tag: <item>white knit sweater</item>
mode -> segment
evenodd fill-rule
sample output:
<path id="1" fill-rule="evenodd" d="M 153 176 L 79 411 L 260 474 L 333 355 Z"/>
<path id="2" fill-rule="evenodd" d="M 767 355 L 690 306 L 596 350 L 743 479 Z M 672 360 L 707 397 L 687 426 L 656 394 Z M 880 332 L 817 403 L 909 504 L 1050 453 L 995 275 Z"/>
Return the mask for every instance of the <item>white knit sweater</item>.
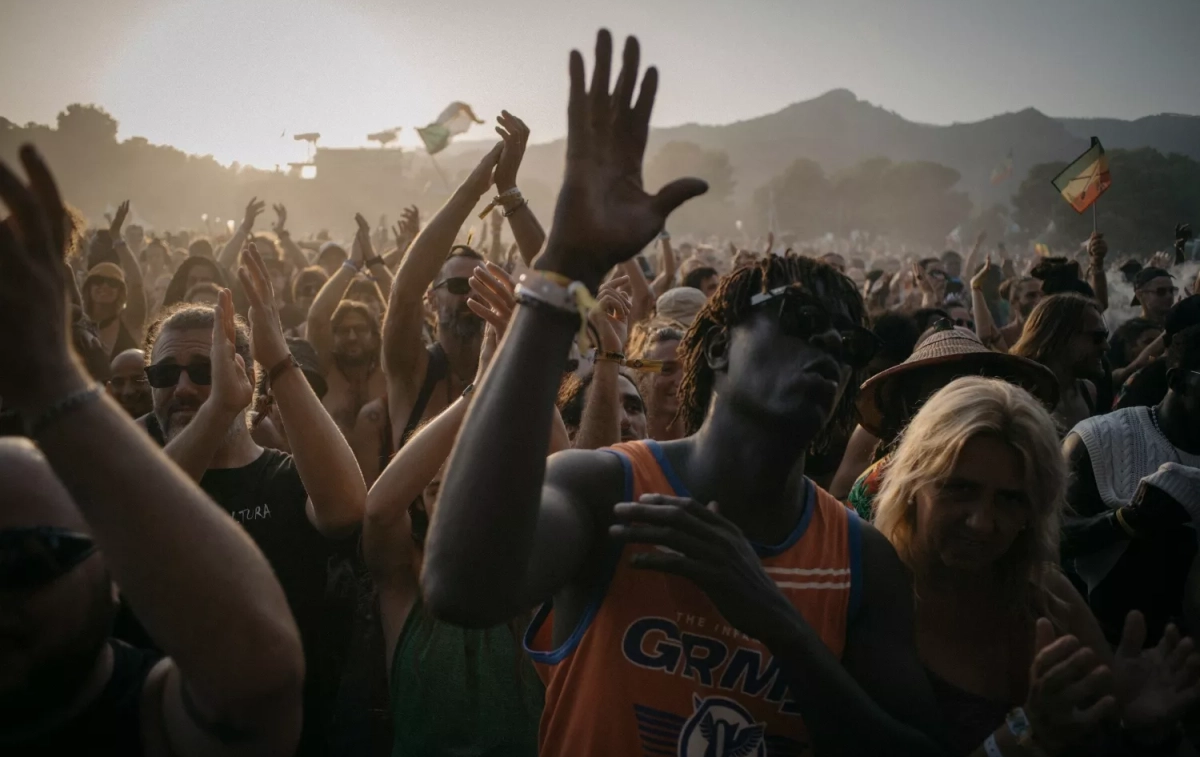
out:
<path id="1" fill-rule="evenodd" d="M 1174 446 L 1155 426 L 1148 407 L 1132 407 L 1085 419 L 1075 426 L 1073 432 L 1079 435 L 1088 451 L 1100 497 L 1109 508 L 1115 509 L 1131 502 L 1142 479 L 1157 472 L 1163 463 L 1177 463 L 1191 467 L 1200 467 L 1200 456 L 1187 453 Z"/>

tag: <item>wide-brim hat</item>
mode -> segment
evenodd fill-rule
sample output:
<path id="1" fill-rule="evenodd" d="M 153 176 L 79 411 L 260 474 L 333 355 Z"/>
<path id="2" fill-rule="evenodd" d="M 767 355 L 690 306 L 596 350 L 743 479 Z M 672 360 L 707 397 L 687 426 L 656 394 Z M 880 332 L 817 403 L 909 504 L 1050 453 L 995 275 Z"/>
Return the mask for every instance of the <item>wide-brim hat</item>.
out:
<path id="1" fill-rule="evenodd" d="M 861 387 L 857 401 L 860 424 L 873 435 L 881 437 L 884 418 L 882 408 L 883 398 L 899 382 L 916 380 L 921 372 L 932 368 L 950 365 L 959 368 L 962 376 L 983 376 L 1005 380 L 1028 390 L 1049 408 L 1054 408 L 1058 399 L 1058 384 L 1055 375 L 1047 367 L 1026 358 L 994 351 L 986 347 L 974 333 L 962 329 L 950 328 L 933 332 L 920 343 L 908 359 L 869 378 Z"/>

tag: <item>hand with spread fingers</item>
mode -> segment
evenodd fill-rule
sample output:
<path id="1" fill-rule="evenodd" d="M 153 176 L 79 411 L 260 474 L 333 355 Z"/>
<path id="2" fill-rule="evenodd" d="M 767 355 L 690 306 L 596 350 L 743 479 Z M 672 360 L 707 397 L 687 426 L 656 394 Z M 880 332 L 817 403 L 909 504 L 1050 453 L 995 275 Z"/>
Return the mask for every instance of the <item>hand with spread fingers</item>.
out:
<path id="1" fill-rule="evenodd" d="M 371 229 L 369 224 L 361 213 L 356 213 L 355 218 L 357 228 L 352 246 L 351 261 L 361 269 L 367 259 L 374 257 L 374 250 L 371 238 Z"/>
<path id="2" fill-rule="evenodd" d="M 110 224 L 109 230 L 112 239 L 114 243 L 122 239 L 121 234 L 122 227 L 128 215 L 130 206 L 130 200 L 125 200 L 119 206 Z"/>
<path id="3" fill-rule="evenodd" d="M 502 192 L 516 186 L 517 173 L 525 151 L 530 131 L 522 120 L 504 110 L 497 119 L 498 125 L 495 130 L 502 138 L 504 147 L 495 170 L 495 184 L 498 191 Z"/>
<path id="4" fill-rule="evenodd" d="M 230 413 L 239 413 L 251 404 L 254 387 L 251 372 L 241 355 L 236 353 L 235 311 L 230 290 L 221 288 L 215 308 L 210 354 L 211 372 L 211 387 L 210 400 L 217 407 Z"/>
<path id="5" fill-rule="evenodd" d="M 642 170 L 651 113 L 659 79 L 656 68 L 647 69 L 636 103 L 633 99 L 638 83 L 639 45 L 634 37 L 627 38 L 621 69 L 613 92 L 609 92 L 612 57 L 612 37 L 606 29 L 597 34 L 594 68 L 590 91 L 586 88 L 583 58 L 577 50 L 571 52 L 566 169 L 547 246 L 535 266 L 580 280 L 594 291 L 611 268 L 637 254 L 662 230 L 670 213 L 688 200 L 707 191 L 707 183 L 693 178 L 674 180 L 652 195 L 643 188 Z"/>
<path id="6" fill-rule="evenodd" d="M 485 266 L 475 268 L 469 284 L 474 292 L 467 302 L 469 308 L 486 322 L 487 326 L 482 344 L 475 383 L 481 382 L 487 367 L 490 363 L 500 340 L 504 335 L 516 304 L 514 292 L 515 285 L 512 279 L 504 269 L 488 261 Z"/>
<path id="7" fill-rule="evenodd" d="M 598 307 L 592 312 L 590 319 L 599 334 L 600 342 L 599 348 L 608 352 L 623 353 L 627 342 L 629 313 L 632 308 L 632 297 L 620 288 L 629 282 L 628 275 L 619 275 L 602 284 L 597 294 Z"/>
<path id="8" fill-rule="evenodd" d="M 278 235 L 286 234 L 285 227 L 287 216 L 287 212 L 286 207 L 282 204 L 274 204 L 273 209 L 276 214 L 277 218 L 276 224 L 273 227 L 273 231 Z"/>
<path id="9" fill-rule="evenodd" d="M 717 503 L 704 506 L 692 499 L 653 494 L 642 496 L 638 502 L 617 503 L 613 509 L 616 522 L 609 528 L 610 537 L 625 544 L 646 544 L 666 549 L 636 552 L 630 562 L 635 568 L 670 573 L 690 579 L 713 601 L 725 619 L 740 631 L 767 644 L 774 634 L 785 632 L 798 613 L 764 569 L 757 553 L 738 527 L 720 514 Z"/>
<path id="10" fill-rule="evenodd" d="M 1112 695 L 1113 685 L 1112 672 L 1092 649 L 1083 646 L 1075 636 L 1068 635 L 1057 638 L 1049 620 L 1041 618 L 1036 622 L 1034 658 L 1029 675 L 1029 689 L 1024 709 L 1032 727 L 1032 733 L 1038 747 L 1049 754 L 1058 754 L 1067 748 L 1086 739 L 1101 722 L 1117 712 L 1116 698 Z"/>
<path id="11" fill-rule="evenodd" d="M 257 218 L 265 209 L 266 204 L 265 201 L 259 201 L 256 197 L 252 197 L 246 207 L 242 224 L 242 228 L 248 233 L 252 229 Z"/>
<path id="12" fill-rule="evenodd" d="M 1172 623 L 1167 626 L 1159 643 L 1154 647 L 1143 650 L 1146 634 L 1145 620 L 1140 612 L 1131 611 L 1126 618 L 1122 637 L 1114 656 L 1112 667 L 1116 694 L 1122 722 L 1128 727 L 1153 729 L 1171 725 L 1200 699 L 1200 657 L 1191 638 L 1181 638 L 1178 628 Z"/>
<path id="13" fill-rule="evenodd" d="M 270 370 L 291 355 L 282 329 L 271 278 L 255 244 L 250 243 L 238 273 L 239 280 L 250 304 L 249 317 L 251 332 L 251 356 L 266 370 Z"/>
<path id="14" fill-rule="evenodd" d="M 63 261 L 66 247 L 67 213 L 50 170 L 33 146 L 22 146 L 19 155 L 29 182 L 22 181 L 6 164 L 0 161 L 0 198 L 11 213 L 0 225 L 0 324 L 0 352 L 21 358 L 0 360 L 0 395 L 7 407 L 34 413 L 72 392 L 87 385 L 88 377 L 69 347 L 70 314 L 67 303 L 68 273 Z"/>

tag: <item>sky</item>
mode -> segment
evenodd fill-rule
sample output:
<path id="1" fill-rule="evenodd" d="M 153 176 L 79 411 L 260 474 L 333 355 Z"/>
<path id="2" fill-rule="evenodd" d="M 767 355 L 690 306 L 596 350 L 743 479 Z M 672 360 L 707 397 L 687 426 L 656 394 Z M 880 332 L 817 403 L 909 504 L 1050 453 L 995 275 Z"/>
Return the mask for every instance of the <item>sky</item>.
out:
<path id="1" fill-rule="evenodd" d="M 453 100 L 467 101 L 488 124 L 474 127 L 464 138 L 487 139 L 501 107 L 519 115 L 530 126 L 534 143 L 564 136 L 568 50 L 582 49 L 589 66 L 596 28 L 606 26 L 619 40 L 636 33 L 642 44 L 642 61 L 659 66 L 660 84 L 653 125 L 723 124 L 759 116 L 840 87 L 914 121 L 945 124 L 1034 107 L 1050 115 L 1134 118 L 1164 112 L 1200 113 L 1200 0 L 609 0 L 587 3 L 547 0 L 71 0 L 0 0 L 0 115 L 16 122 L 51 123 L 70 102 L 98 103 L 120 122 L 120 139 L 139 136 L 195 153 L 265 167 L 306 159 L 306 147 L 291 138 L 296 133 L 320 131 L 322 146 L 368 146 L 367 133 L 401 126 L 401 146 L 420 144 L 412 128 L 426 124 Z"/>

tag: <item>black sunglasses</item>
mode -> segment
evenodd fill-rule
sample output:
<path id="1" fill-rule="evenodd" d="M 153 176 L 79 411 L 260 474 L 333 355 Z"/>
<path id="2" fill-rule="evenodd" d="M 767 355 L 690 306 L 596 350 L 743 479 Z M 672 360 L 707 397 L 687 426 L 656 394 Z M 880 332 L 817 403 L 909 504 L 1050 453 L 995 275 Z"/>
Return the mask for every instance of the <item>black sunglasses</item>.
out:
<path id="1" fill-rule="evenodd" d="M 834 351 L 834 357 L 857 369 L 866 366 L 874 356 L 879 346 L 879 339 L 873 332 L 863 327 L 835 325 L 828 311 L 792 287 L 780 287 L 751 298 L 751 307 L 765 306 L 773 308 L 781 329 L 790 336 L 806 340 L 834 329 L 840 335 L 840 348 Z"/>
<path id="2" fill-rule="evenodd" d="M 471 291 L 469 277 L 451 277 L 434 284 L 432 288 L 436 290 L 444 286 L 452 295 L 468 295 Z"/>
<path id="3" fill-rule="evenodd" d="M 1178 288 L 1174 286 L 1166 286 L 1162 287 L 1157 287 L 1152 289 L 1146 288 L 1139 290 L 1141 293 L 1152 294 L 1160 297 L 1168 295 L 1173 296 L 1178 292 Z"/>
<path id="4" fill-rule="evenodd" d="M 0 530 L 0 590 L 25 591 L 43 586 L 67 573 L 97 550 L 95 544 L 91 538 L 83 534 L 60 528 L 44 526 L 9 528 Z"/>
<path id="5" fill-rule="evenodd" d="M 199 362 L 186 365 L 182 365 L 171 363 L 160 363 L 145 367 L 146 378 L 152 388 L 168 388 L 176 386 L 182 373 L 186 372 L 192 382 L 198 385 L 211 385 L 211 364 L 207 362 Z"/>

